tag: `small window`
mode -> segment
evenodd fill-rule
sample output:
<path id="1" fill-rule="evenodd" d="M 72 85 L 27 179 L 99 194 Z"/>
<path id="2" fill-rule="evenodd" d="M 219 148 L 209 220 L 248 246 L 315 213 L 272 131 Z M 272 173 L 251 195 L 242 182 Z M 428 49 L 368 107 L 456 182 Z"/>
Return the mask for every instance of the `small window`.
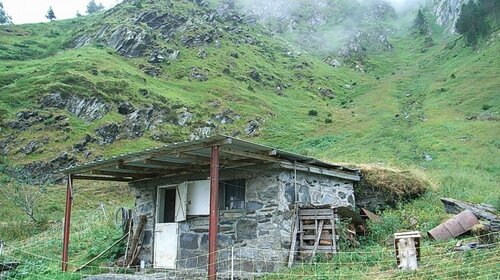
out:
<path id="1" fill-rule="evenodd" d="M 221 181 L 219 185 L 219 192 L 220 210 L 242 209 L 246 208 L 245 207 L 245 182 L 244 178 L 239 180 Z"/>

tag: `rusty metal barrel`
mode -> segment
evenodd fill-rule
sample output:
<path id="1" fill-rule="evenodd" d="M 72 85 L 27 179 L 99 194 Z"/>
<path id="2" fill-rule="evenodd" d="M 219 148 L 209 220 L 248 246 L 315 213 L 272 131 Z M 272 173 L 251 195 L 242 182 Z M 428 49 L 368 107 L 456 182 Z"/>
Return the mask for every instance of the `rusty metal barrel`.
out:
<path id="1" fill-rule="evenodd" d="M 434 240 L 447 240 L 451 238 L 456 237 L 472 229 L 475 224 L 479 224 L 479 221 L 473 213 L 469 210 L 464 210 L 458 214 L 436 227 L 431 230 L 427 233 L 430 238 Z"/>

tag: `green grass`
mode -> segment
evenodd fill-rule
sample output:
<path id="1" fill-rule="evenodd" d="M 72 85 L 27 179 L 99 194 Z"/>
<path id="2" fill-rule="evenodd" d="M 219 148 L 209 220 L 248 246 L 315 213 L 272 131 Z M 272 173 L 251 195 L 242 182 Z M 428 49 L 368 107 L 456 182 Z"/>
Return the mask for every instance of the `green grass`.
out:
<path id="1" fill-rule="evenodd" d="M 263 44 L 235 46 L 234 41 L 241 35 L 227 34 L 221 38 L 221 47 L 206 46 L 207 58 L 198 59 L 198 48 L 184 48 L 177 42 L 158 42 L 158 47 L 181 49 L 179 60 L 161 63 L 162 73 L 156 78 L 144 74 L 140 66 L 148 63 L 146 58 L 124 58 L 100 44 L 77 49 L 68 48 L 72 39 L 78 34 L 97 30 L 105 23 L 116 25 L 125 14 L 136 11 L 136 7 L 127 4 L 110 16 L 99 15 L 77 19 L 40 24 L 0 27 L 0 135 L 15 134 L 19 141 L 7 157 L 11 163 L 18 164 L 54 158 L 64 150 L 69 150 L 87 134 L 95 135 L 95 130 L 103 124 L 123 121 L 124 117 L 117 113 L 115 105 L 103 119 L 88 123 L 65 111 L 39 108 L 38 101 L 43 95 L 56 91 L 91 97 L 97 96 L 112 104 L 126 99 L 137 107 L 157 106 L 169 110 L 172 119 L 186 107 L 195 115 L 189 126 L 181 127 L 173 123 L 163 124 L 162 130 L 170 133 L 170 141 L 185 140 L 195 128 L 205 126 L 210 118 L 228 108 L 242 117 L 233 123 L 215 128 L 216 133 L 238 134 L 253 141 L 335 162 L 360 164 L 364 163 L 415 170 L 433 182 L 433 188 L 421 198 L 382 213 L 383 223 L 372 226 L 372 234 L 362 248 L 351 254 L 352 260 L 370 262 L 368 266 L 350 265 L 342 268 L 342 255 L 325 264 L 316 264 L 302 268 L 304 272 L 314 272 L 326 278 L 348 274 L 361 278 L 364 273 L 377 273 L 382 278 L 399 277 L 384 262 L 393 259 L 383 244 L 396 230 L 418 230 L 425 233 L 447 217 L 438 198 L 445 196 L 480 203 L 490 203 L 499 208 L 500 156 L 499 126 L 500 98 L 499 90 L 500 64 L 498 31 L 477 50 L 464 47 L 456 37 L 442 39 L 434 34 L 435 45 L 424 49 L 422 40 L 411 38 L 402 31 L 390 39 L 395 49 L 389 53 L 370 55 L 363 73 L 344 67 L 332 68 L 310 54 L 287 56 L 288 44 L 255 28 L 243 27 L 244 32 L 260 40 Z M 37 210 L 49 223 L 37 226 L 26 224 L 26 216 L 10 203 L 2 200 L 0 210 L 0 238 L 8 242 L 18 242 L 46 231 L 51 224 L 59 222 L 63 216 L 64 187 L 51 185 L 43 195 Z M 110 208 L 132 204 L 133 195 L 125 189 L 104 184 L 81 183 L 75 187 L 75 210 L 94 210 L 102 203 Z M 61 114 L 69 116 L 70 131 L 47 130 L 40 124 L 20 134 L 1 124 L 14 119 L 16 112 L 35 109 L 45 113 Z M 80 264 L 118 237 L 117 231 L 107 222 L 95 224 L 96 228 L 72 245 L 73 260 Z M 112 156 L 163 144 L 153 140 L 146 134 L 140 139 L 121 140 L 109 146 L 90 144 L 93 155 Z M 467 262 L 472 264 L 448 273 L 446 277 L 471 277 L 470 267 L 480 264 L 487 257 L 480 252 L 453 256 L 436 264 L 435 271 L 451 266 L 460 267 Z M 48 267 L 42 273 L 48 278 L 60 279 L 74 276 L 58 274 L 59 264 L 32 256 L 15 277 L 30 279 L 40 266 Z M 25 156 L 15 151 L 32 140 L 42 140 L 50 135 L 42 153 Z M 259 120 L 260 128 L 255 136 L 245 136 L 243 131 L 247 121 Z M 49 255 L 58 258 L 60 236 L 43 242 L 53 245 Z M 190 78 L 192 66 L 209 76 L 204 83 Z M 422 279 L 439 278 L 445 274 L 427 274 L 423 269 L 410 277 Z M 334 94 L 333 100 L 319 95 L 319 87 L 331 89 Z M 179 12 L 187 15 L 194 3 L 185 3 L 176 7 Z M 361 253 L 365 251 L 385 251 L 384 255 L 367 257 Z M 248 74 L 254 69 L 258 71 L 262 81 L 254 81 Z M 428 250 L 429 264 L 440 255 Z M 438 252 L 443 253 L 445 244 L 426 242 L 431 246 L 441 246 Z M 283 86 L 283 96 L 275 93 L 277 85 Z M 221 102 L 218 108 L 209 104 L 214 100 Z M 150 93 L 147 97 L 138 92 L 145 89 Z M 100 263 L 104 263 L 112 257 L 107 255 Z M 238 58 L 232 57 L 231 52 L 238 52 Z M 76 155 L 82 161 L 86 161 L 80 153 Z M 34 252 L 42 255 L 46 248 Z M 94 246 L 88 240 L 99 240 Z M 426 154 L 433 159 L 427 162 Z"/>

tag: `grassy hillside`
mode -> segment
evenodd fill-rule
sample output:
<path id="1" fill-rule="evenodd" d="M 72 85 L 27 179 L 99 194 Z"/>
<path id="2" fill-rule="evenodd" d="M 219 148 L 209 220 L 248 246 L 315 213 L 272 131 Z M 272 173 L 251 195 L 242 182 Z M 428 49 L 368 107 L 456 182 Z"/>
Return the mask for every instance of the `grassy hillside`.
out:
<path id="1" fill-rule="evenodd" d="M 0 165 L 0 172 L 13 166 L 52 159 L 67 150 L 80 161 L 139 150 L 164 143 L 188 139 L 193 131 L 208 126 L 215 132 L 230 134 L 268 145 L 336 162 L 351 164 L 371 164 L 415 171 L 433 182 L 433 188 L 421 198 L 382 213 L 383 222 L 372 227 L 372 235 L 363 242 L 363 251 L 383 252 L 386 238 L 398 230 L 428 231 L 447 217 L 438 198 L 446 196 L 473 202 L 490 203 L 500 209 L 498 186 L 500 179 L 500 92 L 500 58 L 499 54 L 500 34 L 498 30 L 477 49 L 466 47 L 458 36 L 442 38 L 434 32 L 435 45 L 430 46 L 403 31 L 392 37 L 393 51 L 368 56 L 364 73 L 345 67 L 333 68 L 312 55 L 302 52 L 281 39 L 271 36 L 257 26 L 247 26 L 221 20 L 215 24 L 221 29 L 220 46 L 214 42 L 198 47 L 183 46 L 178 36 L 169 41 L 156 40 L 143 56 L 125 58 L 103 42 L 97 42 L 81 48 L 71 48 L 74 39 L 88 31 L 91 35 L 104 25 L 116 26 L 125 15 L 156 6 L 137 7 L 127 3 L 114 11 L 94 16 L 42 24 L 0 27 L 0 140 L 9 139 L 8 150 Z M 39 248 L 24 257 L 34 261 L 23 267 L 25 274 L 16 274 L 16 278 L 37 279 L 39 266 L 47 266 L 45 274 L 49 278 L 59 278 L 58 249 L 60 239 L 57 235 L 63 213 L 64 187 L 50 184 L 41 195 L 36 211 L 45 223 L 35 227 L 20 209 L 5 199 L 0 200 L 0 238 L 19 247 L 29 236 L 42 236 Z M 82 212 L 81 219 L 90 223 L 96 231 L 82 231 L 72 248 L 75 266 L 94 256 L 119 236 L 119 231 L 109 223 L 110 215 L 117 207 L 132 206 L 133 196 L 125 186 L 79 182 L 76 187 L 75 211 L 95 211 L 89 216 Z M 146 130 L 142 137 L 132 138 L 123 137 L 112 144 L 89 143 L 87 149 L 93 153 L 87 158 L 72 147 L 88 134 L 97 138 L 96 130 L 106 124 L 124 122 L 128 116 L 118 113 L 117 106 L 121 101 L 129 101 L 137 108 L 156 106 L 167 111 L 172 120 L 163 122 L 156 131 Z M 55 91 L 86 97 L 99 97 L 112 107 L 103 118 L 88 122 L 61 108 L 45 108 L 40 105 L 41 98 Z M 35 111 L 52 117 L 21 132 L 8 125 L 23 111 Z M 389 268 L 382 263 L 392 261 L 392 256 L 375 254 L 363 269 L 349 267 L 337 274 L 354 270 L 360 278 L 368 272 L 383 272 Z M 157 64 L 148 62 L 150 52 L 157 47 L 180 50 L 179 58 Z M 185 1 L 175 11 L 188 17 L 197 9 L 193 3 Z M 36 152 L 25 154 L 20 150 L 33 140 L 45 144 Z M 194 117 L 185 125 L 179 125 L 175 118 L 187 109 Z M 68 124 L 63 130 L 50 123 L 58 115 L 66 116 Z M 101 203 L 108 210 L 108 219 L 92 219 Z M 232 123 L 217 123 L 215 115 L 231 111 Z M 246 134 L 245 127 L 254 119 L 260 124 L 255 134 Z M 435 246 L 440 254 L 444 254 L 446 244 L 437 244 L 426 240 L 426 245 Z M 469 259 L 478 266 L 487 256 L 474 256 Z M 159 74 L 154 77 L 145 73 L 148 68 L 159 68 Z M 241 28 L 242 32 L 230 33 L 223 24 Z M 152 136 L 157 131 L 166 132 L 168 137 L 159 139 Z M 470 270 L 449 276 L 471 277 Z M 441 261 L 438 268 L 461 263 Z M 435 276 L 420 273 L 413 276 L 424 279 Z M 356 251 L 351 258 L 358 260 L 363 256 Z M 196 74 L 203 74 L 208 80 L 197 80 Z M 244 43 L 247 38 L 254 38 L 258 43 Z M 50 260 L 39 260 L 45 251 Z M 104 263 L 113 256 L 107 255 L 99 262 Z M 5 175 L 0 183 L 7 188 Z M 200 49 L 207 54 L 202 59 Z M 335 262 L 347 262 L 339 257 Z M 97 236 L 111 236 L 104 240 Z M 78 278 L 79 274 L 66 276 Z"/>

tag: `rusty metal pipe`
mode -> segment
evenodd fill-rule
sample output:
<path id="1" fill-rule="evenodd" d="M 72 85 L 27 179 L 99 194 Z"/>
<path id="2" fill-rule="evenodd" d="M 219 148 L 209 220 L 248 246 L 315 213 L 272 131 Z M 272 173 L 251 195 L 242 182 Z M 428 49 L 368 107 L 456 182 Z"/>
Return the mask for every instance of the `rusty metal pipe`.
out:
<path id="1" fill-rule="evenodd" d="M 68 268 L 68 260 L 69 256 L 68 251 L 69 247 L 70 229 L 71 210 L 73 195 L 72 197 L 73 179 L 70 174 L 68 177 L 66 197 L 65 215 L 64 226 L 63 242 L 62 263 L 62 271 L 66 272 Z"/>
<path id="2" fill-rule="evenodd" d="M 428 233 L 429 237 L 434 240 L 447 240 L 451 238 L 456 237 L 470 230 L 475 224 L 479 224 L 479 222 L 475 215 L 469 210 L 465 210 L 460 213 L 449 219 L 443 223 L 432 229 Z"/>
<path id="3" fill-rule="evenodd" d="M 208 264 L 208 280 L 215 280 L 217 277 L 217 267 L 216 263 L 217 257 L 217 244 L 218 222 L 218 199 L 219 177 L 219 146 L 212 146 L 211 152 L 210 167 L 210 205 L 209 228 L 209 235 L 208 237 L 209 241 Z"/>

